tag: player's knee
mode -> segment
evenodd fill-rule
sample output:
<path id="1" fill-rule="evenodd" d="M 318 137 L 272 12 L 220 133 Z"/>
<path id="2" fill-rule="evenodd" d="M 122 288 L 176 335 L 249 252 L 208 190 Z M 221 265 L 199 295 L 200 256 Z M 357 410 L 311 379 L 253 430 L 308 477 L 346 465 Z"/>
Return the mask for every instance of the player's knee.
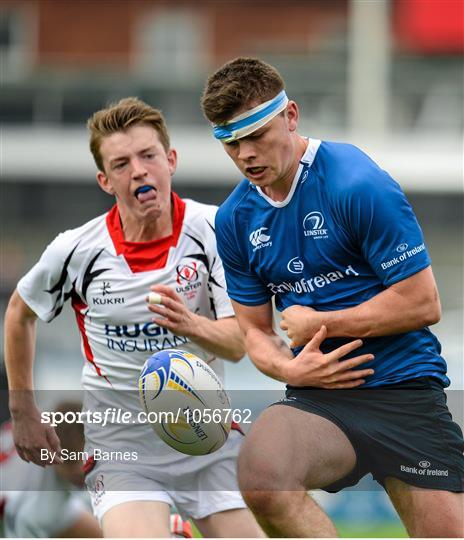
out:
<path id="1" fill-rule="evenodd" d="M 261 491 L 255 490 L 241 492 L 246 503 L 254 514 L 259 518 L 269 521 L 278 521 L 280 516 L 286 515 L 291 504 L 288 492 L 282 492 L 274 490 Z"/>
<path id="2" fill-rule="evenodd" d="M 271 463 L 267 463 L 264 461 L 260 462 L 252 457 L 249 459 L 245 456 L 239 460 L 238 467 L 238 479 L 239 487 L 242 492 L 261 492 L 278 490 L 282 485 L 283 480 L 280 476 L 279 471 Z"/>
<path id="3" fill-rule="evenodd" d="M 256 445 L 244 444 L 240 453 L 238 461 L 238 482 L 241 491 L 275 491 L 284 489 L 293 482 L 289 474 L 284 474 L 284 467 L 280 466 L 277 460 L 267 459 L 265 453 L 257 452 Z"/>

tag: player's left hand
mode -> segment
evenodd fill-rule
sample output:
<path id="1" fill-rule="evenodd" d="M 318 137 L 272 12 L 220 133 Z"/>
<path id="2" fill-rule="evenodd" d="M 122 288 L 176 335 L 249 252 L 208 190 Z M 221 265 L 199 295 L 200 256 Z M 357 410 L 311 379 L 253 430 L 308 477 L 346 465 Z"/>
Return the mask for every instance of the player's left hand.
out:
<path id="1" fill-rule="evenodd" d="M 153 322 L 160 326 L 169 330 L 176 335 L 191 337 L 195 335 L 195 330 L 198 323 L 197 320 L 199 316 L 189 310 L 179 295 L 170 287 L 163 285 L 153 285 L 150 289 L 160 295 L 161 299 L 160 304 L 154 304 L 148 303 L 148 310 L 160 316 L 152 319 Z"/>
<path id="2" fill-rule="evenodd" d="M 286 309 L 281 313 L 282 319 L 280 323 L 280 328 L 285 331 L 288 337 L 291 341 L 289 345 L 293 348 L 299 346 L 303 346 L 309 342 L 319 330 L 324 321 L 322 320 L 321 313 L 316 311 L 310 307 L 294 305 Z"/>

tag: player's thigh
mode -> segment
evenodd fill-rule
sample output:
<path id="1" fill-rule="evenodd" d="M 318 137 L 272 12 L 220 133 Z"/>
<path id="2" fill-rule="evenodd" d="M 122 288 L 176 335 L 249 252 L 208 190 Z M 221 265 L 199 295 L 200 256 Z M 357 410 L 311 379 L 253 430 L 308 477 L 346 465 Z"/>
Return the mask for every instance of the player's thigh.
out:
<path id="1" fill-rule="evenodd" d="M 215 513 L 204 518 L 193 520 L 201 533 L 204 537 L 217 538 L 229 537 L 236 538 L 260 538 L 265 536 L 255 519 L 252 513 L 246 508 L 233 509 Z"/>
<path id="2" fill-rule="evenodd" d="M 287 491 L 320 488 L 331 484 L 344 477 L 352 471 L 356 464 L 356 453 L 350 441 L 340 427 L 326 418 L 291 406 L 276 404 L 265 410 L 253 425 L 244 442 L 239 458 L 239 480 L 241 491 L 256 490 L 283 490 Z"/>
<path id="3" fill-rule="evenodd" d="M 411 537 L 462 537 L 464 533 L 464 493 L 455 493 L 450 491 L 429 489 L 416 487 L 394 478 L 386 478 L 385 487 L 390 498 Z"/>
<path id="4" fill-rule="evenodd" d="M 169 521 L 170 513 L 170 506 L 165 502 L 141 500 L 143 501 L 132 501 L 119 504 L 106 511 L 102 519 L 102 526 L 104 537 L 151 537 L 166 538 L 170 537 Z"/>

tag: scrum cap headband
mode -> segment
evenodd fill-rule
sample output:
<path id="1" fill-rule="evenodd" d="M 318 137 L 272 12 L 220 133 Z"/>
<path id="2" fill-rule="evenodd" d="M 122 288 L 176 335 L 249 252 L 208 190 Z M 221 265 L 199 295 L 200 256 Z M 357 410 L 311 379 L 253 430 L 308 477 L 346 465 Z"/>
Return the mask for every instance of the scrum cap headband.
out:
<path id="1" fill-rule="evenodd" d="M 286 108 L 289 101 L 284 89 L 279 94 L 272 99 L 265 102 L 233 118 L 225 124 L 213 126 L 213 133 L 215 138 L 227 143 L 246 136 L 268 123 L 271 120 L 278 114 Z"/>

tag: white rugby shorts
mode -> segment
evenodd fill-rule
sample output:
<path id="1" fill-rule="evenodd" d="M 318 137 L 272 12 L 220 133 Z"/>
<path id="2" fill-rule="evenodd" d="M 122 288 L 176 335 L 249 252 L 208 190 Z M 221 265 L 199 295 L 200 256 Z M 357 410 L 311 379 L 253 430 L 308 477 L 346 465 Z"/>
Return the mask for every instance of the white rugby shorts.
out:
<path id="1" fill-rule="evenodd" d="M 200 519 L 222 511 L 247 507 L 239 491 L 236 475 L 237 456 L 243 439 L 241 432 L 233 430 L 223 448 L 206 456 L 189 456 L 172 464 L 160 465 L 152 465 L 144 463 L 98 462 L 86 476 L 86 484 L 91 497 L 94 514 L 100 523 L 105 513 L 110 509 L 122 503 L 136 501 L 154 501 L 163 502 L 176 507 L 183 519 Z"/>

